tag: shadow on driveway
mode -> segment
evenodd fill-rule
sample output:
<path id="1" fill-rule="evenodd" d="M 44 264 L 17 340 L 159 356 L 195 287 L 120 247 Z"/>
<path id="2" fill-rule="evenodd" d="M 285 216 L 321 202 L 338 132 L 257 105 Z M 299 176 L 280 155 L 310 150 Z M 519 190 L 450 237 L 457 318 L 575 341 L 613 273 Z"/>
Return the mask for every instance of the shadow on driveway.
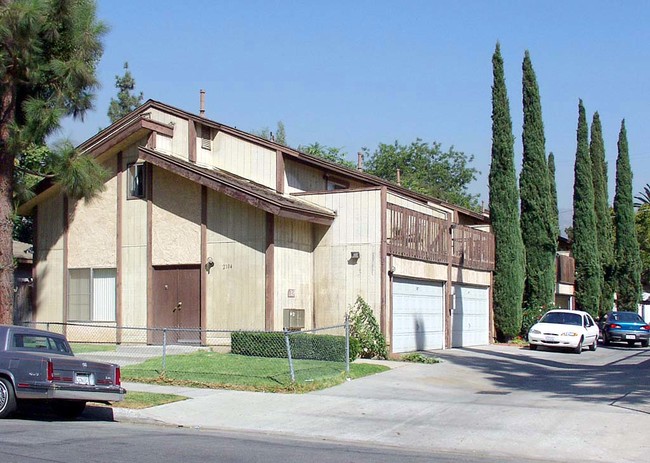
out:
<path id="1" fill-rule="evenodd" d="M 541 350 L 535 351 L 513 347 L 491 346 L 487 348 L 466 348 L 440 352 L 434 352 L 436 356 L 450 363 L 475 370 L 494 383 L 499 390 L 538 392 L 543 396 L 554 398 L 564 398 L 593 403 L 603 403 L 650 414 L 650 383 L 647 379 L 650 372 L 650 349 L 611 346 L 599 348 L 596 352 L 584 352 L 581 356 L 560 351 Z"/>

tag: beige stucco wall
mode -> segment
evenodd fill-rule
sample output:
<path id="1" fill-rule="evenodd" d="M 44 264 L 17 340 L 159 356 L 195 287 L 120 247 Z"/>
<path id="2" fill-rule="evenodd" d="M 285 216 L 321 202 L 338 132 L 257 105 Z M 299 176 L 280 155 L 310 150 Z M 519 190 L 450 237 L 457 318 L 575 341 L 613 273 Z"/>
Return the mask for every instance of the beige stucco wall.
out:
<path id="1" fill-rule="evenodd" d="M 197 127 L 197 164 L 217 167 L 226 171 L 251 180 L 262 185 L 275 189 L 276 165 L 276 152 L 252 143 L 221 132 L 213 133 L 212 150 L 210 151 L 201 148 L 200 131 Z"/>
<path id="2" fill-rule="evenodd" d="M 265 259 L 266 237 L 266 214 L 262 211 L 213 191 L 208 191 L 207 239 L 207 255 L 215 264 L 206 278 L 206 329 L 265 329 Z"/>
<path id="3" fill-rule="evenodd" d="M 117 207 L 116 201 L 117 187 L 117 168 L 115 156 L 108 163 L 103 165 L 109 174 L 109 178 L 105 183 L 105 190 L 90 200 L 70 201 L 69 208 L 68 243 L 68 268 L 116 268 Z"/>
<path id="4" fill-rule="evenodd" d="M 122 224 L 121 228 L 122 238 L 121 294 L 122 302 L 122 315 L 120 323 L 122 326 L 141 327 L 147 326 L 147 278 L 148 274 L 147 249 L 147 199 L 128 199 L 126 194 L 127 186 L 126 166 L 130 163 L 137 161 L 138 155 L 137 146 L 134 145 L 123 152 L 123 165 L 124 173 L 121 178 L 122 200 Z M 127 330 L 122 333 L 122 342 L 146 342 L 146 332 L 137 330 Z"/>
<path id="5" fill-rule="evenodd" d="M 447 265 L 442 264 L 430 263 L 422 261 L 407 259 L 394 256 L 390 265 L 393 267 L 395 276 L 447 282 Z M 451 277 L 453 283 L 459 283 L 480 286 L 490 286 L 490 272 L 465 269 L 453 266 Z"/>
<path id="6" fill-rule="evenodd" d="M 284 309 L 305 309 L 305 329 L 312 329 L 313 309 L 313 235 L 311 223 L 291 220 L 275 217 L 275 294 L 274 329 L 283 329 L 283 319 Z"/>
<path id="7" fill-rule="evenodd" d="M 316 327 L 331 326 L 343 323 L 345 314 L 360 295 L 372 307 L 379 321 L 381 297 L 380 298 L 381 278 L 380 270 L 381 214 L 381 192 L 377 190 L 365 190 L 306 196 L 305 199 L 337 212 L 337 216 L 331 227 L 319 226 L 315 227 L 314 276 L 314 305 Z M 360 253 L 359 260 L 350 259 L 352 251 Z"/>
<path id="8" fill-rule="evenodd" d="M 33 316 L 33 321 L 63 321 L 64 285 L 64 230 L 63 209 L 64 201 L 62 193 L 39 204 L 37 211 L 37 246 L 36 281 L 37 289 L 36 293 L 35 310 Z"/>
<path id="9" fill-rule="evenodd" d="M 201 264 L 200 236 L 201 226 L 201 189 L 200 185 L 161 169 L 154 167 L 153 174 L 152 246 L 152 265 Z"/>

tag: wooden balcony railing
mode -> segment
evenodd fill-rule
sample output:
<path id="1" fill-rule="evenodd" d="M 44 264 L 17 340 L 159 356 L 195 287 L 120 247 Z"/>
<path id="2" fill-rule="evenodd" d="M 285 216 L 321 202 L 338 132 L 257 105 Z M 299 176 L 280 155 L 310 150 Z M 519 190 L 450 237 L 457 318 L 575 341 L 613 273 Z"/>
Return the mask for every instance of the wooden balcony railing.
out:
<path id="1" fill-rule="evenodd" d="M 557 255 L 556 258 L 557 280 L 558 283 L 567 284 L 575 284 L 575 262 L 573 257 L 569 256 L 561 255 Z"/>
<path id="2" fill-rule="evenodd" d="M 393 255 L 431 262 L 448 264 L 449 235 L 449 226 L 446 220 L 434 217 L 393 204 L 387 204 L 388 214 L 388 252 Z M 453 263 L 458 266 L 470 269 L 483 270 L 494 270 L 494 238 L 492 234 L 460 225 L 455 224 L 452 228 L 453 252 Z"/>

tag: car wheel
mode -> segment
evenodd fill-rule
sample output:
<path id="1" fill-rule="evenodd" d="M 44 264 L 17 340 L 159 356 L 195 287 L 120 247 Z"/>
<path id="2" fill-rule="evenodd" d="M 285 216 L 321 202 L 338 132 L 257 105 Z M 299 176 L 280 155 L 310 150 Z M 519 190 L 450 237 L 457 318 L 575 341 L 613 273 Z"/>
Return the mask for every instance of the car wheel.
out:
<path id="1" fill-rule="evenodd" d="M 598 343 L 598 339 L 596 338 L 593 343 L 593 344 L 589 346 L 590 351 L 596 351 Z"/>
<path id="2" fill-rule="evenodd" d="M 69 419 L 73 419 L 77 417 L 82 414 L 85 409 L 86 403 L 85 401 L 74 401 L 60 400 L 52 403 L 52 408 L 55 414 L 64 418 Z"/>
<path id="3" fill-rule="evenodd" d="M 635 341 L 629 341 L 627 342 L 629 347 L 634 347 L 635 343 Z"/>
<path id="4" fill-rule="evenodd" d="M 581 338 L 577 345 L 574 349 L 574 353 L 577 354 L 581 354 L 582 352 L 583 342 L 583 338 Z"/>
<path id="5" fill-rule="evenodd" d="M 537 350 L 537 348 L 538 346 L 534 344 L 529 344 L 529 349 L 532 350 Z"/>
<path id="6" fill-rule="evenodd" d="M 644 347 L 648 347 L 649 344 L 649 340 L 643 340 L 645 341 L 641 341 L 641 346 Z"/>
<path id="7" fill-rule="evenodd" d="M 606 345 L 610 345 L 611 342 L 606 334 L 603 334 L 603 344 Z"/>
<path id="8" fill-rule="evenodd" d="M 12 383 L 8 379 L 4 378 L 0 378 L 0 419 L 5 418 L 9 416 L 16 410 L 17 406 L 14 389 Z"/>

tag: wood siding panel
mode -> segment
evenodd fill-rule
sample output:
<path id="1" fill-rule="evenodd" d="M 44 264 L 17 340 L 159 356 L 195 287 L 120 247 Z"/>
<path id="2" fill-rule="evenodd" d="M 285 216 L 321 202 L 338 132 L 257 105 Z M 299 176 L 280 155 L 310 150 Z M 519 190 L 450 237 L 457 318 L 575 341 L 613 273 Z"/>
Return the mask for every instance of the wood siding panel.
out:
<path id="1" fill-rule="evenodd" d="M 265 259 L 266 237 L 266 213 L 214 191 L 208 191 L 207 199 L 208 203 L 206 223 L 207 257 L 213 259 L 214 265 L 206 279 L 206 329 L 254 329 L 263 330 L 265 326 Z"/>
<path id="2" fill-rule="evenodd" d="M 189 156 L 188 150 L 189 144 L 188 131 L 189 131 L 187 119 L 181 118 L 156 109 L 151 108 L 151 119 L 165 124 L 174 123 L 174 130 L 170 154 L 188 160 Z"/>
<path id="3" fill-rule="evenodd" d="M 201 187 L 197 184 L 166 171 L 155 168 L 153 174 L 153 184 L 152 265 L 201 264 Z"/>
<path id="4" fill-rule="evenodd" d="M 307 222 L 299 222 L 280 218 L 276 218 L 275 227 L 275 295 L 274 330 L 282 329 L 284 309 L 305 309 L 305 329 L 312 329 L 313 309 L 313 238 L 312 225 Z"/>
<path id="5" fill-rule="evenodd" d="M 63 282 L 66 277 L 64 270 L 64 250 L 63 195 L 59 194 L 55 197 L 44 201 L 37 209 L 38 236 L 36 240 L 38 244 L 35 274 L 38 287 L 33 317 L 33 321 L 63 321 L 63 304 L 64 300 L 63 287 Z"/>
<path id="6" fill-rule="evenodd" d="M 326 191 L 326 183 L 323 171 L 315 168 L 310 167 L 287 158 L 285 161 L 286 183 L 285 187 L 287 193 L 291 193 L 309 191 Z"/>
<path id="7" fill-rule="evenodd" d="M 219 131 L 215 137 L 213 128 L 213 134 L 212 151 L 198 149 L 198 163 L 219 168 L 273 189 L 276 187 L 276 152 L 237 138 Z"/>
<path id="8" fill-rule="evenodd" d="M 319 195 L 310 195 L 308 200 L 325 207 L 337 211 L 337 217 L 330 227 L 316 226 L 315 231 L 314 274 L 314 296 L 315 326 L 320 327 L 341 324 L 350 305 L 360 296 L 372 307 L 378 320 L 380 319 L 381 296 L 380 292 L 381 246 L 381 190 L 368 190 L 366 191 L 350 191 Z M 358 260 L 351 259 L 351 252 L 359 252 L 360 256 Z"/>
<path id="9" fill-rule="evenodd" d="M 103 165 L 109 171 L 109 180 L 105 182 L 106 189 L 90 201 L 79 200 L 74 203 L 70 202 L 69 211 L 68 246 L 68 268 L 115 268 L 117 264 L 116 250 L 117 218 L 117 186 L 116 165 L 113 157 L 111 165 Z"/>
<path id="10" fill-rule="evenodd" d="M 387 202 L 393 204 L 419 212 L 423 214 L 429 215 L 443 219 L 446 219 L 448 214 L 453 214 L 452 210 L 439 206 L 433 207 L 418 201 L 415 201 L 394 193 L 389 192 L 387 196 Z"/>

